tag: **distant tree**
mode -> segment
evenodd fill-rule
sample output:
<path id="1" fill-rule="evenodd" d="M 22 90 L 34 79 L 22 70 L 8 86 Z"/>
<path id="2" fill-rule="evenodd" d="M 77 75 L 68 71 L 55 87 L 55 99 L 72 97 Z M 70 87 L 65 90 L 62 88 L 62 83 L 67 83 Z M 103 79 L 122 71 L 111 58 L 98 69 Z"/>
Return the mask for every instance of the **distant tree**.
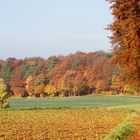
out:
<path id="1" fill-rule="evenodd" d="M 40 96 L 38 97 L 42 96 L 42 97 L 46 96 L 45 91 L 45 83 L 44 85 L 43 83 L 39 85 L 34 88 L 34 92 L 35 96 Z"/>
<path id="2" fill-rule="evenodd" d="M 75 71 L 71 70 L 67 71 L 63 77 L 62 81 L 63 79 L 63 84 L 65 89 L 67 92 L 68 96 L 73 96 L 74 94 L 73 93 L 74 83 L 75 85 L 74 80 L 74 79 L 76 75 Z"/>
<path id="3" fill-rule="evenodd" d="M 24 75 L 23 79 L 24 78 L 25 80 L 28 76 L 32 75 L 36 75 L 40 73 L 39 72 L 42 67 L 42 63 L 40 61 L 40 63 L 32 61 L 28 61 L 30 62 L 26 62 L 22 64 L 22 68 Z"/>
<path id="4" fill-rule="evenodd" d="M 42 84 L 43 83 L 45 83 L 45 77 L 44 79 L 43 75 L 38 75 L 35 77 L 34 86 L 36 87 Z"/>
<path id="5" fill-rule="evenodd" d="M 73 70 L 76 70 L 80 63 L 79 60 L 77 60 L 73 62 L 71 66 L 72 71 Z"/>
<path id="6" fill-rule="evenodd" d="M 55 86 L 53 85 L 47 85 L 45 89 L 45 91 L 49 96 L 53 96 L 57 95 L 57 90 Z"/>
<path id="7" fill-rule="evenodd" d="M 124 83 L 121 77 L 119 76 L 113 75 L 112 79 L 112 83 L 111 88 L 114 92 L 115 91 L 116 94 L 118 94 L 123 91 Z"/>
<path id="8" fill-rule="evenodd" d="M 11 61 L 10 60 L 6 60 L 1 66 L 0 71 L 0 76 L 3 80 L 4 78 L 4 82 L 7 86 L 8 85 L 11 77 L 12 73 Z"/>
<path id="9" fill-rule="evenodd" d="M 73 92 L 74 90 L 74 95 L 81 96 L 81 95 L 85 95 L 89 94 L 89 90 L 87 89 L 89 89 L 87 79 L 81 75 L 80 74 L 76 74 L 78 75 L 75 77 L 74 83 L 74 87 Z"/>
<path id="10" fill-rule="evenodd" d="M 29 75 L 27 79 L 26 80 L 26 87 L 25 88 L 29 95 L 29 96 L 33 96 L 34 94 L 34 87 L 35 87 L 34 83 L 35 77 L 30 75 L 30 77 Z"/>
<path id="11" fill-rule="evenodd" d="M 97 81 L 95 88 L 96 86 L 96 92 L 99 92 L 111 90 L 110 89 L 109 81 L 103 80 L 98 80 L 98 83 Z"/>
<path id="12" fill-rule="evenodd" d="M 67 88 L 66 87 L 63 79 L 59 79 L 57 86 L 57 90 L 59 94 L 59 95 L 65 97 L 63 96 L 68 96 Z"/>
<path id="13" fill-rule="evenodd" d="M 9 82 L 11 89 L 12 93 L 16 96 L 21 96 L 22 97 L 27 96 L 27 94 L 25 88 L 25 80 L 23 78 L 23 73 L 21 69 L 18 69 L 15 73 L 11 78 L 10 83 Z"/>
<path id="14" fill-rule="evenodd" d="M 108 1 L 112 4 L 111 9 L 112 7 L 112 14 L 114 17 L 114 21 L 110 26 L 109 24 L 108 29 L 112 31 L 113 35 L 111 36 L 111 40 L 113 45 L 114 57 L 114 62 L 120 64 L 121 68 L 125 69 L 126 71 L 127 82 L 131 84 L 132 85 L 139 86 L 140 88 L 140 1 L 138 0 L 106 0 Z"/>
<path id="15" fill-rule="evenodd" d="M 47 62 L 48 66 L 48 72 L 50 72 L 55 65 L 59 63 L 59 58 L 55 56 L 51 56 L 53 57 L 49 57 Z"/>

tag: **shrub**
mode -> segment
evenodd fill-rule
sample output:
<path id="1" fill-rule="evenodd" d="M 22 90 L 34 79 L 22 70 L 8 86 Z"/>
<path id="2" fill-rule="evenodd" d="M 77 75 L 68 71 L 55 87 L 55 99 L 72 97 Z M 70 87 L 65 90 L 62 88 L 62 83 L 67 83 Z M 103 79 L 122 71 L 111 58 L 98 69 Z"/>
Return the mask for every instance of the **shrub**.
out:
<path id="1" fill-rule="evenodd" d="M 135 95 L 136 93 L 135 87 L 129 85 L 125 85 L 124 87 L 124 91 L 126 94 Z"/>
<path id="2" fill-rule="evenodd" d="M 5 86 L 2 82 L 0 85 L 0 108 L 7 108 L 9 105 L 8 100 L 7 102 L 8 95 L 6 91 L 6 84 Z"/>
<path id="3" fill-rule="evenodd" d="M 104 92 L 105 97 L 106 96 L 110 96 L 114 95 L 114 92 L 112 91 L 108 91 Z"/>

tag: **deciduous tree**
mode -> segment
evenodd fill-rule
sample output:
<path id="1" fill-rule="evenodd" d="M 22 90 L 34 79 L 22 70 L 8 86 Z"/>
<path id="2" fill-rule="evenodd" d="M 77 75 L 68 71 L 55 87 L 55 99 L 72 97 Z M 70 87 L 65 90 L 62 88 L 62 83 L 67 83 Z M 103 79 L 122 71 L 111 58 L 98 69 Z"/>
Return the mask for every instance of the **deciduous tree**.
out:
<path id="1" fill-rule="evenodd" d="M 112 40 L 114 55 L 114 62 L 117 63 L 118 63 L 122 66 L 120 67 L 126 70 L 126 72 L 127 82 L 131 84 L 132 85 L 140 86 L 140 1 L 138 0 L 107 0 L 113 5 L 111 6 L 112 10 L 112 14 L 114 17 L 114 21 L 110 26 L 109 24 L 108 29 L 112 31 L 111 42 Z"/>
<path id="2" fill-rule="evenodd" d="M 45 89 L 45 91 L 49 96 L 53 96 L 57 95 L 57 90 L 55 86 L 53 85 L 47 85 Z"/>
<path id="3" fill-rule="evenodd" d="M 27 94 L 25 88 L 25 80 L 23 78 L 23 73 L 21 69 L 18 69 L 14 75 L 12 77 L 9 84 L 10 84 L 11 89 L 12 93 L 16 96 L 21 96 L 22 97 L 27 96 Z"/>
<path id="4" fill-rule="evenodd" d="M 34 94 L 34 83 L 35 77 L 31 75 L 27 77 L 29 78 L 26 79 L 26 87 L 25 88 L 29 95 L 29 96 L 33 96 Z"/>
<path id="5" fill-rule="evenodd" d="M 38 96 L 46 96 L 45 93 L 45 83 L 44 85 L 43 83 L 35 87 L 34 92 L 35 95 Z"/>

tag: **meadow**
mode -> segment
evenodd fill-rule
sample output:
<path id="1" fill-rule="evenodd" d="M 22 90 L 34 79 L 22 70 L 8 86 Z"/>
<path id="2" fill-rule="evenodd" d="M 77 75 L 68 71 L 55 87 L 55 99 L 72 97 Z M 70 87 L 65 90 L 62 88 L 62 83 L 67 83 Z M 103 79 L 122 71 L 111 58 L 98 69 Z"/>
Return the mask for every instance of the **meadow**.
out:
<path id="1" fill-rule="evenodd" d="M 56 98 L 13 98 L 9 99 L 10 103 L 10 108 L 5 110 L 0 110 L 0 140 L 104 140 L 111 132 L 121 124 L 122 124 L 131 116 L 134 111 L 134 109 L 139 110 L 140 104 L 140 97 L 130 96 L 85 96 L 81 97 Z M 119 130 L 119 136 L 122 136 L 126 133 Z M 129 128 L 128 129 L 120 128 L 128 132 Z M 140 120 L 137 116 L 137 121 L 139 124 Z M 137 133 L 139 128 L 137 124 L 137 131 L 133 134 Z M 113 136 L 117 135 L 115 129 L 115 134 L 113 132 Z M 107 140 L 113 140 L 110 139 L 107 137 Z M 133 138 L 136 136 L 132 134 Z"/>
<path id="2" fill-rule="evenodd" d="M 53 108 L 57 109 L 66 108 L 85 108 L 102 107 L 113 107 L 120 106 L 135 105 L 140 104 L 140 97 L 138 96 L 82 96 L 80 97 L 65 97 L 59 98 L 61 97 L 51 98 L 13 98 L 9 99 L 10 105 L 10 109 L 44 109 Z"/>

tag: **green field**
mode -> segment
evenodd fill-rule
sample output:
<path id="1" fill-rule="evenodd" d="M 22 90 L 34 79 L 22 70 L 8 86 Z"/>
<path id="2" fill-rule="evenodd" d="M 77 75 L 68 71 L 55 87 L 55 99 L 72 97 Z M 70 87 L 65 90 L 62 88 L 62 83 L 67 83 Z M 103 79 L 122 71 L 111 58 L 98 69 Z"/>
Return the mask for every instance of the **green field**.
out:
<path id="1" fill-rule="evenodd" d="M 34 109 L 38 108 L 39 109 L 56 108 L 85 108 L 102 107 L 112 107 L 123 106 L 132 105 L 136 105 L 140 104 L 140 97 L 138 96 L 84 96 L 80 97 L 67 97 L 59 98 L 61 97 L 55 98 L 13 98 L 9 99 L 10 105 L 10 109 Z"/>

